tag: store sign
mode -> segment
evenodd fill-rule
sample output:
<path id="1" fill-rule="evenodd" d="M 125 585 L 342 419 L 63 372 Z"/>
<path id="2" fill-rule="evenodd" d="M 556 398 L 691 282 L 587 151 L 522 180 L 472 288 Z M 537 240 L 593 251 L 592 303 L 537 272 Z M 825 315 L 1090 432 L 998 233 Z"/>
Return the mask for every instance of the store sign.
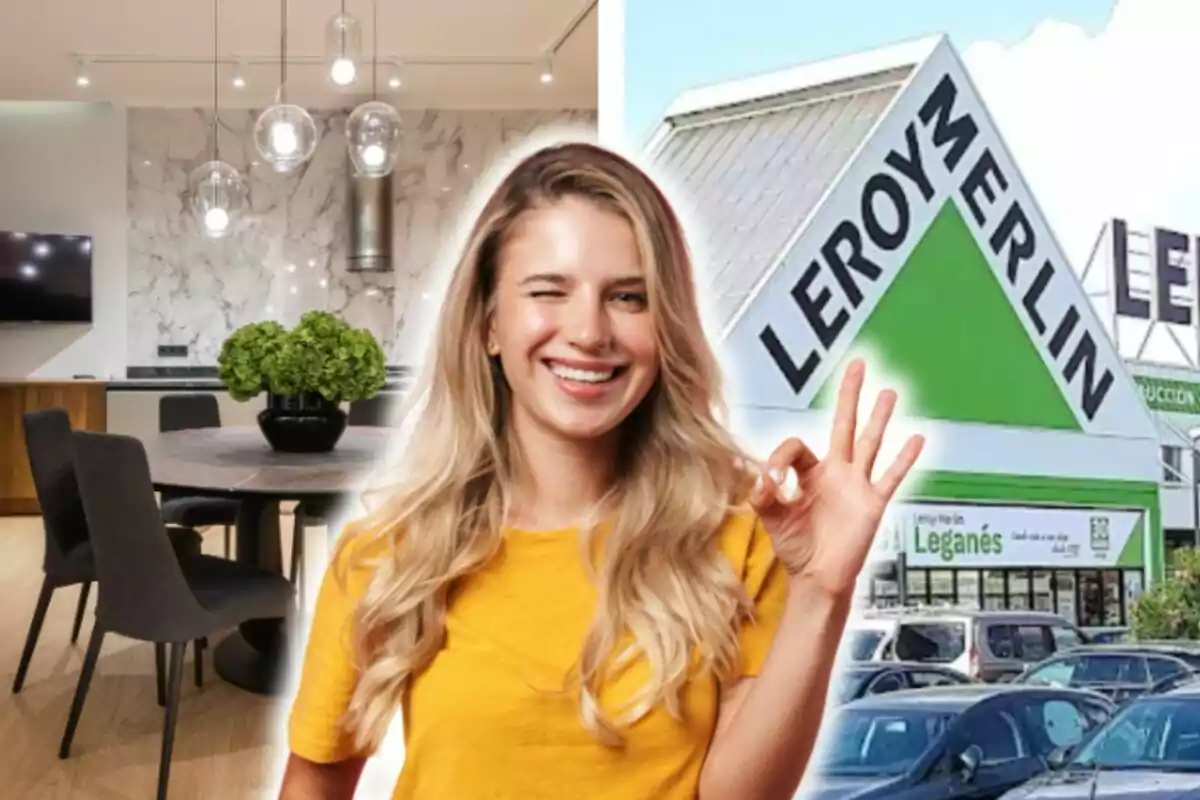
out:
<path id="1" fill-rule="evenodd" d="M 1128 223 L 1121 219 L 1112 219 L 1111 225 L 1113 284 L 1116 315 L 1123 317 L 1155 321 L 1190 327 L 1195 324 L 1193 302 L 1182 302 L 1178 294 L 1172 296 L 1173 286 L 1186 290 L 1195 287 L 1197 278 L 1185 268 L 1184 263 L 1197 264 L 1196 256 L 1200 249 L 1200 238 L 1169 229 L 1155 228 L 1151 234 L 1151 299 L 1132 297 L 1129 262 L 1130 253 Z"/>
<path id="2" fill-rule="evenodd" d="M 957 205 L 1013 307 L 1085 429 L 1122 430 L 1136 401 L 1130 389 L 1114 389 L 1114 381 L 1124 368 L 1070 268 L 1060 252 L 964 75 L 948 70 L 911 90 L 923 92 L 910 104 L 897 105 L 895 114 L 906 113 L 882 126 L 851 172 L 847 173 L 835 208 L 817 217 L 785 262 L 794 276 L 786 292 L 789 302 L 772 305 L 772 313 L 756 331 L 758 342 L 773 363 L 783 384 L 802 402 L 809 401 L 847 349 L 939 209 L 949 200 Z"/>
<path id="3" fill-rule="evenodd" d="M 898 505 L 890 525 L 879 532 L 882 538 L 900 537 L 908 566 L 931 568 L 984 568 L 1017 567 L 1066 568 L 1081 567 L 1134 567 L 1142 565 L 1142 512 L 1121 510 L 1040 508 L 1007 506 L 906 503 Z"/>
<path id="4" fill-rule="evenodd" d="M 1135 375 L 1134 378 L 1151 410 L 1190 415 L 1200 415 L 1200 383 L 1173 380 L 1140 375 Z"/>

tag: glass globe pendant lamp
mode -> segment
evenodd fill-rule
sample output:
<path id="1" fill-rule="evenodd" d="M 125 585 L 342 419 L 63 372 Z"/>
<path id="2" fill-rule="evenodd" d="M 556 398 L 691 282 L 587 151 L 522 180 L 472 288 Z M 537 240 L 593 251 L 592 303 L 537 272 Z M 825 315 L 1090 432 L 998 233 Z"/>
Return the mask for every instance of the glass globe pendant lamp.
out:
<path id="1" fill-rule="evenodd" d="M 374 53 L 372 60 L 372 91 L 373 99 L 360 105 L 351 112 L 347 119 L 345 132 L 350 158 L 355 170 L 359 175 L 370 178 L 378 178 L 386 176 L 392 172 L 400 151 L 402 131 L 399 113 L 390 105 L 378 100 L 376 95 L 378 54 L 377 49 L 377 25 L 376 0 L 372 0 Z"/>
<path id="2" fill-rule="evenodd" d="M 231 231 L 244 212 L 247 204 L 247 188 L 239 172 L 227 163 L 214 160 L 205 163 L 192 172 L 190 179 L 193 212 L 204 234 L 210 238 L 223 238 Z"/>
<path id="3" fill-rule="evenodd" d="M 276 172 L 287 173 L 307 161 L 315 151 L 317 143 L 316 126 L 308 112 L 300 106 L 283 103 L 277 103 L 264 111 L 257 120 L 254 133 L 255 144 L 260 156 L 272 166 Z"/>
<path id="4" fill-rule="evenodd" d="M 343 0 L 340 13 L 332 17 L 326 27 L 325 38 L 326 61 L 329 67 L 329 77 L 338 87 L 347 87 L 354 83 L 358 76 L 358 67 L 361 60 L 361 26 L 356 18 L 346 12 Z"/>
<path id="5" fill-rule="evenodd" d="M 214 91 L 211 159 L 194 170 L 189 177 L 191 208 L 201 230 L 207 237 L 215 239 L 223 238 L 231 232 L 244 212 L 247 204 L 247 187 L 242 177 L 234 167 L 220 160 L 218 139 L 219 129 L 219 77 L 218 72 L 219 50 L 219 0 L 213 0 L 214 18 L 214 53 L 213 68 Z"/>
<path id="6" fill-rule="evenodd" d="M 346 136 L 351 160 L 357 173 L 367 177 L 384 177 L 392 171 L 398 158 L 401 141 L 401 121 L 399 115 L 391 105 L 377 101 L 370 101 L 359 106 L 349 115 L 346 125 Z"/>
<path id="7" fill-rule="evenodd" d="M 288 103 L 286 97 L 287 63 L 287 0 L 281 0 L 281 41 L 280 54 L 281 80 L 276 103 L 264 111 L 257 120 L 254 133 L 255 145 L 262 159 L 270 164 L 276 172 L 286 173 L 291 171 L 311 158 L 317 146 L 317 133 L 315 124 L 306 110 L 299 106 Z"/>

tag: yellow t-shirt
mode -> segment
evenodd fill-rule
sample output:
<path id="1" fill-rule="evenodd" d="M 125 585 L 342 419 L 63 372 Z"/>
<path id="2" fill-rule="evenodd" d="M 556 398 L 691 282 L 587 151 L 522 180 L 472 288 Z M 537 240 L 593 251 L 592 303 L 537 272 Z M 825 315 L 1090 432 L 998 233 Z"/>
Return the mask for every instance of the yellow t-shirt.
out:
<path id="1" fill-rule="evenodd" d="M 627 744 L 623 751 L 604 747 L 582 726 L 575 696 L 563 688 L 595 609 L 596 593 L 581 562 L 577 537 L 570 531 L 507 531 L 501 553 L 484 569 L 467 579 L 448 610 L 446 644 L 427 669 L 412 679 L 402 708 L 406 757 L 392 798 L 427 800 L 618 798 L 625 800 L 681 800 L 695 797 L 700 772 L 717 719 L 719 689 L 716 677 L 708 674 L 691 682 L 685 694 L 686 721 L 679 722 L 660 706 L 625 732 Z M 289 722 L 289 746 L 294 753 L 313 762 L 327 763 L 370 754 L 354 752 L 352 738 L 337 725 L 354 689 L 357 670 L 346 624 L 369 575 L 353 573 L 344 592 L 329 570 L 320 589 L 298 691 Z M 719 539 L 721 548 L 756 604 L 756 622 L 744 624 L 740 636 L 740 674 L 757 675 L 767 653 L 784 607 L 786 580 L 764 528 L 751 513 L 731 514 Z M 611 710 L 609 690 L 626 699 L 647 676 L 637 664 L 601 695 L 601 703 Z"/>

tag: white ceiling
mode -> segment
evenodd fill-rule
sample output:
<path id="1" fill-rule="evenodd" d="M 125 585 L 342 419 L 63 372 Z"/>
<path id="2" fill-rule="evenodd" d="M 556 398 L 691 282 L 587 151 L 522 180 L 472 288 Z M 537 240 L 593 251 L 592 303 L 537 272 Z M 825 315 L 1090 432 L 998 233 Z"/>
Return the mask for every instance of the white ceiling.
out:
<path id="1" fill-rule="evenodd" d="M 597 10 L 592 7 L 556 54 L 553 83 L 540 83 L 540 59 L 593 2 L 580 0 L 378 0 L 379 94 L 400 108 L 595 108 L 597 103 Z M 213 6 L 211 0 L 0 0 L 0 100 L 92 100 L 128 106 L 196 107 L 212 105 Z M 233 64 L 220 66 L 220 106 L 260 108 L 274 101 L 279 82 L 280 0 L 220 0 L 220 51 L 222 59 L 263 61 L 242 68 L 248 85 L 241 90 L 232 87 Z M 331 85 L 324 65 L 290 63 L 294 59 L 323 59 L 326 23 L 341 8 L 341 0 L 288 0 L 288 100 L 312 107 L 349 107 L 362 97 Z M 404 83 L 399 92 L 388 88 L 385 60 L 414 61 L 501 59 L 531 62 L 514 65 L 480 63 L 406 64 L 401 73 Z M 346 0 L 346 9 L 362 22 L 364 56 L 370 57 L 372 43 L 371 0 Z M 75 85 L 76 53 L 102 59 L 88 69 L 92 85 L 82 90 Z M 104 57 L 194 60 L 198 63 L 102 63 Z M 356 90 L 370 94 L 369 65 Z"/>

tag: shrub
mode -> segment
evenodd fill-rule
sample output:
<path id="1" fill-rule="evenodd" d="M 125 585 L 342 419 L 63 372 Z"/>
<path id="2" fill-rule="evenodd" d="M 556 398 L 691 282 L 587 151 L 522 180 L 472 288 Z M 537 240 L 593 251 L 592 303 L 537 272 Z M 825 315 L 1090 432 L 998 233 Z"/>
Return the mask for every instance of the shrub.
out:
<path id="1" fill-rule="evenodd" d="M 309 311 L 292 331 L 286 331 L 276 323 L 252 323 L 234 332 L 222 346 L 220 376 L 234 398 L 240 401 L 248 400 L 265 388 L 276 395 L 293 396 L 315 392 L 334 403 L 364 399 L 375 395 L 386 382 L 385 356 L 375 337 L 368 330 L 355 328 L 329 312 Z M 255 378 L 257 389 L 251 393 L 250 384 Z"/>

